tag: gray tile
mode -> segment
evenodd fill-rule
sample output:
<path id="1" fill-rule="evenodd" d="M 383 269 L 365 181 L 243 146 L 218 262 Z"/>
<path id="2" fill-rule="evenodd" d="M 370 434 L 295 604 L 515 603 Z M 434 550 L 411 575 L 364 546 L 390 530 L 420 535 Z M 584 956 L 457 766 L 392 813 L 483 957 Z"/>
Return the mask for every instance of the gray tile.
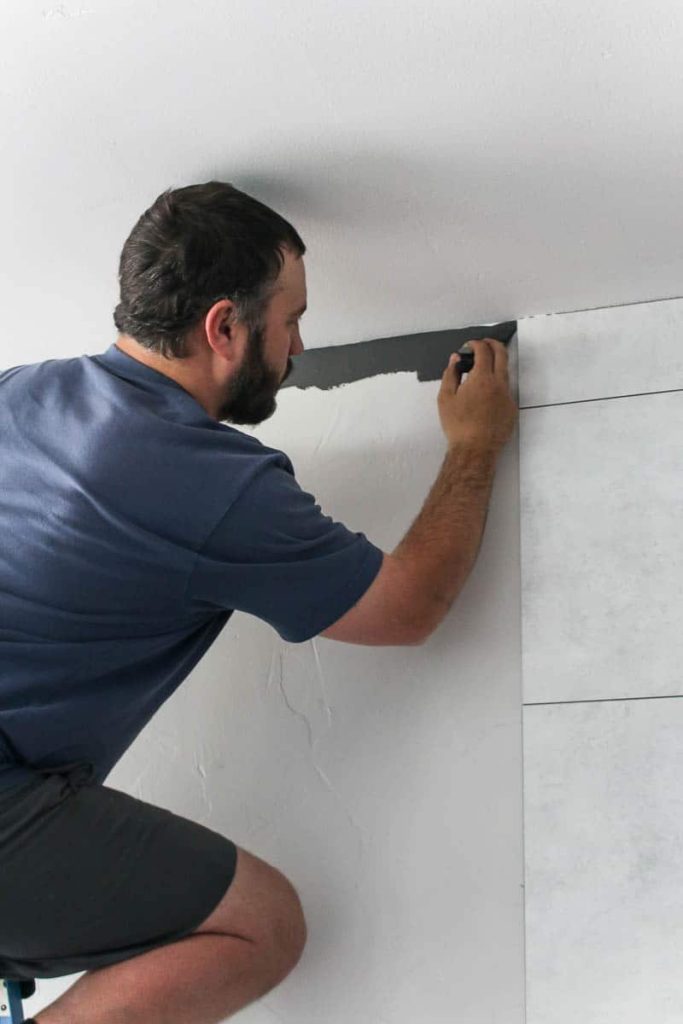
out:
<path id="1" fill-rule="evenodd" d="M 675 299 L 572 313 L 537 316 L 518 320 L 520 395 L 520 407 L 644 393 L 683 387 L 683 299 Z"/>
<path id="2" fill-rule="evenodd" d="M 644 700 L 524 708 L 525 893 L 527 1024 L 679 1024 L 683 1017 L 683 980 L 681 974 L 681 944 L 683 940 L 683 746 L 683 700 Z"/>
<path id="3" fill-rule="evenodd" d="M 683 1018 L 680 945 L 683 928 L 683 800 L 681 796 L 683 703 L 672 695 L 683 693 L 681 614 L 683 607 L 683 547 L 680 524 L 683 505 L 683 392 L 667 390 L 683 387 L 683 303 L 679 300 L 525 320 L 519 323 L 522 670 L 524 702 L 524 797 L 527 1024 L 678 1024 Z"/>
<path id="4" fill-rule="evenodd" d="M 681 611 L 683 607 L 683 392 L 675 392 L 520 410 L 520 475 L 523 686 L 524 703 L 683 694 Z M 550 351 L 557 350 L 554 362 L 533 339 L 530 354 L 527 321 L 519 325 L 520 389 L 527 390 L 523 367 L 537 359 L 551 378 L 578 363 L 579 333 L 563 338 L 561 351 L 550 339 Z M 597 393 L 604 387 L 597 373 L 583 367 L 583 391 Z M 586 338 L 601 317 L 584 313 Z M 653 334 L 666 304 L 652 306 Z M 629 307 L 643 326 L 646 307 Z M 624 355 L 613 363 L 628 363 L 628 343 Z M 661 344 L 673 353 L 671 336 Z"/>

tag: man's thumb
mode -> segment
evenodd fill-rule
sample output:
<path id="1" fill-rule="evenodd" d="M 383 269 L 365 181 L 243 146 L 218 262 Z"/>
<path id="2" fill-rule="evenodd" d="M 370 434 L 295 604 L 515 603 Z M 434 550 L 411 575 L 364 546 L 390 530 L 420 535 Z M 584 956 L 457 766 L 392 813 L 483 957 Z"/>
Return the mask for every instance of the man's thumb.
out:
<path id="1" fill-rule="evenodd" d="M 446 384 L 457 389 L 459 383 L 459 379 L 456 370 L 457 363 L 460 361 L 460 357 L 456 352 L 450 355 L 448 363 L 442 377 L 442 384 L 446 385 Z"/>

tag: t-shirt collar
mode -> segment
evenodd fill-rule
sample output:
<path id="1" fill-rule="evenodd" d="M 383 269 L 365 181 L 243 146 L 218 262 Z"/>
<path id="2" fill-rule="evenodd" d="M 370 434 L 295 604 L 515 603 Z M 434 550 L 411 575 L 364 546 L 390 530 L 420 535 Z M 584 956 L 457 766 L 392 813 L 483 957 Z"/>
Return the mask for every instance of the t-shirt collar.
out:
<path id="1" fill-rule="evenodd" d="M 112 343 L 106 351 L 97 354 L 94 358 L 118 375 L 132 381 L 137 381 L 152 387 L 163 387 L 173 389 L 182 405 L 194 420 L 199 413 L 203 419 L 215 424 L 216 420 L 208 414 L 204 408 L 190 392 L 175 380 L 132 356 Z"/>
<path id="2" fill-rule="evenodd" d="M 187 391 L 175 380 L 139 360 L 117 347 L 116 343 L 112 343 L 106 351 L 98 354 L 98 359 L 113 369 L 122 376 L 135 380 L 135 379 L 172 387 L 180 390 L 189 395 Z"/>

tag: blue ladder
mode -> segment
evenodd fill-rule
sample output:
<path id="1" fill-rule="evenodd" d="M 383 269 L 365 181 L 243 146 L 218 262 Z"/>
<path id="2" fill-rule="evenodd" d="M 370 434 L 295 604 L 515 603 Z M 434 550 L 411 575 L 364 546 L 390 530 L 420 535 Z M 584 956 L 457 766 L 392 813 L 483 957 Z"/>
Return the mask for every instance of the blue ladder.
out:
<path id="1" fill-rule="evenodd" d="M 0 1024 L 21 1024 L 25 1020 L 22 1005 L 22 1000 L 30 997 L 35 993 L 36 987 L 34 980 L 14 981 L 0 978 Z"/>

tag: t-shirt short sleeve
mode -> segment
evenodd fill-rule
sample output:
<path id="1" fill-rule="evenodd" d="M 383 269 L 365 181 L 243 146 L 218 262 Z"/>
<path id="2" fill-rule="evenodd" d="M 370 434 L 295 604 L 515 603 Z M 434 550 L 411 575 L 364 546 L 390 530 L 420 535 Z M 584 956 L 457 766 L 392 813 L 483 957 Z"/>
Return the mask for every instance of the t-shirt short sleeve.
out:
<path id="1" fill-rule="evenodd" d="M 242 610 L 268 622 L 285 641 L 299 643 L 314 637 L 342 617 L 365 593 L 381 569 L 384 552 L 360 532 L 354 532 L 322 512 L 313 495 L 301 488 L 292 473 L 270 461 L 257 472 L 228 509 L 199 552 L 188 585 L 188 598 L 208 603 L 222 609 Z"/>

